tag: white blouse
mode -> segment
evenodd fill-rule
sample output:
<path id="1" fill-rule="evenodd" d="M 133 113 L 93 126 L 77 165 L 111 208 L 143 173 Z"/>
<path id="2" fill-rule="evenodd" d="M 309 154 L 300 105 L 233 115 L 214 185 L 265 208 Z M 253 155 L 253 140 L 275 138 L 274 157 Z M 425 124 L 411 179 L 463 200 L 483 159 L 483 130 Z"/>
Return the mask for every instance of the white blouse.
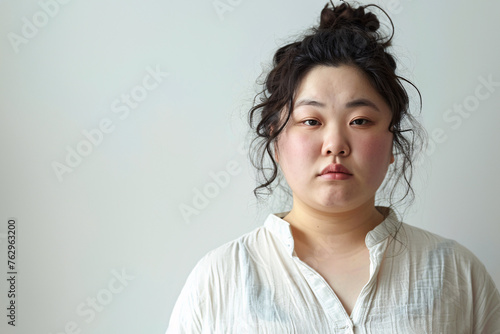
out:
<path id="1" fill-rule="evenodd" d="M 298 333 L 302 334 L 325 333 L 500 333 L 500 295 L 484 266 L 471 252 L 456 242 L 400 222 L 394 212 L 389 209 L 387 218 L 373 230 L 368 233 L 365 240 L 370 254 L 370 279 L 361 292 L 349 317 L 333 290 L 319 274 L 296 256 L 294 249 L 294 242 L 289 224 L 281 219 L 286 213 L 268 215 L 264 225 L 245 235 L 210 252 L 200 260 L 190 275 L 173 310 L 167 334 L 194 333 Z"/>

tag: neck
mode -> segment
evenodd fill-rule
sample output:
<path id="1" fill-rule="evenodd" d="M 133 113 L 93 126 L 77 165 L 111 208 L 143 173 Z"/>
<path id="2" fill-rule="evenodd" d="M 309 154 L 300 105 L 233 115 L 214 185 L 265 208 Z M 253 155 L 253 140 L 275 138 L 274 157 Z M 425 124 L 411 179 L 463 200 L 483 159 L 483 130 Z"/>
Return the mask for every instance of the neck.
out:
<path id="1" fill-rule="evenodd" d="M 346 211 L 330 212 L 322 211 L 308 206 L 301 202 L 294 199 L 294 205 L 292 209 L 283 219 L 290 223 L 296 247 L 297 252 L 307 253 L 310 252 L 329 254 L 335 254 L 335 256 L 348 256 L 352 254 L 366 249 L 365 240 L 367 233 L 383 221 L 384 217 L 374 206 L 374 200 L 368 203 Z"/>

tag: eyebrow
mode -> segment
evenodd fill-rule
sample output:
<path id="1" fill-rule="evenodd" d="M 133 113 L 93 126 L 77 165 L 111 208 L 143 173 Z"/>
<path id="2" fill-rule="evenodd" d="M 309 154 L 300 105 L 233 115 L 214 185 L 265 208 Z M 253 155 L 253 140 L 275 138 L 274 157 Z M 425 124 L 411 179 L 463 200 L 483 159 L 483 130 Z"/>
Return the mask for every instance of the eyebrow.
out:
<path id="1" fill-rule="evenodd" d="M 301 99 L 295 103 L 294 108 L 296 108 L 300 106 L 306 105 L 320 107 L 325 107 L 325 104 L 314 100 L 308 99 Z"/>
<path id="2" fill-rule="evenodd" d="M 364 98 L 360 98 L 348 102 L 345 106 L 347 108 L 352 108 L 362 106 L 366 106 L 374 108 L 376 111 L 380 111 L 376 104 L 369 100 Z M 294 107 L 295 108 L 296 108 L 300 106 L 306 105 L 318 107 L 325 107 L 325 104 L 315 100 L 309 99 L 302 99 L 298 101 L 297 101 Z"/>
<path id="3" fill-rule="evenodd" d="M 346 106 L 347 108 L 351 108 L 361 106 L 366 106 L 374 108 L 376 111 L 380 111 L 376 104 L 369 100 L 368 99 L 360 98 L 361 99 L 356 99 L 347 103 Z"/>

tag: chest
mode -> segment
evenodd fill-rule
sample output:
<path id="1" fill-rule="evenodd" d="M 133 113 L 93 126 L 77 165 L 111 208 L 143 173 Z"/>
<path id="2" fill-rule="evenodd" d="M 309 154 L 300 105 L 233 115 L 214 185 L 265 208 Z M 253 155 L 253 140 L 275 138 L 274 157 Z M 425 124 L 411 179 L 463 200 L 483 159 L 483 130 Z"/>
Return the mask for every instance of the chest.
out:
<path id="1" fill-rule="evenodd" d="M 221 285 L 227 293 L 223 297 L 208 304 L 214 306 L 204 313 L 211 314 L 211 319 L 218 319 L 210 332 L 233 333 L 421 333 L 463 333 L 465 328 L 469 328 L 470 309 L 460 296 L 461 287 L 448 283 L 442 286 L 427 278 L 437 276 L 435 272 L 416 272 L 402 265 L 408 260 L 392 257 L 382 265 L 375 263 L 373 268 L 378 268 L 376 276 L 369 278 L 370 265 L 361 259 L 342 265 L 319 261 L 308 263 L 296 257 L 282 257 L 283 261 L 267 265 L 250 261 L 246 262 L 241 271 L 228 276 L 241 283 L 227 284 L 228 275 Z M 355 312 L 351 313 L 357 301 Z"/>
<path id="2" fill-rule="evenodd" d="M 341 259 L 324 259 L 323 261 L 313 260 L 306 263 L 320 275 L 330 287 L 344 308 L 347 314 L 350 315 L 358 299 L 363 288 L 370 281 L 370 262 L 368 252 L 355 255 L 357 256 Z"/>

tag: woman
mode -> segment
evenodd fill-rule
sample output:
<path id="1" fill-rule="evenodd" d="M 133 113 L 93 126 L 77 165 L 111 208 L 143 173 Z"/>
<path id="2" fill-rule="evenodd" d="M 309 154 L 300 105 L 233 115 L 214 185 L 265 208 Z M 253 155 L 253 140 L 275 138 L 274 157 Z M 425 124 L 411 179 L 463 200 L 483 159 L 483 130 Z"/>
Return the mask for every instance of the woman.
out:
<path id="1" fill-rule="evenodd" d="M 261 173 L 262 182 L 255 191 L 271 190 L 281 171 L 293 194 L 293 206 L 289 212 L 269 215 L 263 226 L 207 254 L 191 273 L 174 309 L 167 333 L 500 333 L 500 296 L 485 268 L 473 254 L 455 242 L 400 222 L 392 207 L 375 206 L 375 194 L 389 188 L 389 203 L 396 201 L 396 184 L 403 183 L 402 201 L 412 196 L 410 181 L 415 148 L 419 146 L 422 131 L 408 110 L 408 96 L 401 79 L 395 74 L 396 62 L 387 51 L 391 39 L 380 35 L 378 18 L 365 10 L 373 6 L 353 7 L 343 4 L 322 10 L 320 25 L 301 40 L 279 48 L 274 57 L 274 67 L 268 74 L 260 103 L 252 108 L 249 118 L 257 133 L 254 163 Z M 271 167 L 265 165 L 265 158 L 270 158 Z"/>

